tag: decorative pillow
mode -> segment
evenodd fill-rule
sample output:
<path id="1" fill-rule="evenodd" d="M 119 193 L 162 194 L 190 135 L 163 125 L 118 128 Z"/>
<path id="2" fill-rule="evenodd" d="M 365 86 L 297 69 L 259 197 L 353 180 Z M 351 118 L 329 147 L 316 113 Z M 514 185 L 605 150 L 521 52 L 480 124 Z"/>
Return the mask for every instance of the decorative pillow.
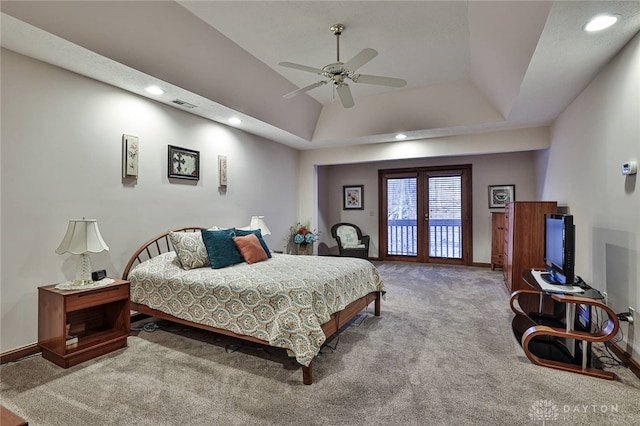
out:
<path id="1" fill-rule="evenodd" d="M 263 238 L 259 229 L 253 230 L 248 230 L 236 229 L 236 236 L 256 235 L 257 238 L 265 252 L 269 259 L 270 257 L 271 259 L 272 255 L 271 252 Z"/>
<path id="2" fill-rule="evenodd" d="M 250 234 L 245 236 L 237 236 L 232 238 L 247 264 L 251 264 L 269 259 L 267 255 L 255 234 Z"/>
<path id="3" fill-rule="evenodd" d="M 233 239 L 235 235 L 235 228 L 214 231 L 212 230 L 202 230 L 201 232 L 203 241 L 207 251 L 210 265 L 213 269 L 217 269 L 243 262 L 245 261 L 241 253 L 239 252 Z"/>
<path id="4" fill-rule="evenodd" d="M 200 232 L 177 232 L 169 231 L 169 238 L 173 246 L 180 264 L 183 269 L 187 270 L 204 267 L 210 265 L 208 254 Z"/>
<path id="5" fill-rule="evenodd" d="M 365 246 L 358 238 L 357 232 L 354 227 L 348 226 L 340 226 L 337 230 L 337 234 L 340 238 L 341 244 L 343 248 L 364 248 Z"/>

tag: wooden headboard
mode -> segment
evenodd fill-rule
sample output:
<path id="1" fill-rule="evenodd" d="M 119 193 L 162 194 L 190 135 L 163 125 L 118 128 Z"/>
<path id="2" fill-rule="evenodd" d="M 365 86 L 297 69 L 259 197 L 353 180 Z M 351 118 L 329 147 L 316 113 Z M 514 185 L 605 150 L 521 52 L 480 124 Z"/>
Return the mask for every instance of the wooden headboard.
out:
<path id="1" fill-rule="evenodd" d="M 136 265 L 159 255 L 174 250 L 168 237 L 170 232 L 197 232 L 208 228 L 192 226 L 176 229 L 162 233 L 153 238 L 144 244 L 133 254 L 125 268 L 122 277 L 122 279 L 126 280 L 131 269 Z"/>

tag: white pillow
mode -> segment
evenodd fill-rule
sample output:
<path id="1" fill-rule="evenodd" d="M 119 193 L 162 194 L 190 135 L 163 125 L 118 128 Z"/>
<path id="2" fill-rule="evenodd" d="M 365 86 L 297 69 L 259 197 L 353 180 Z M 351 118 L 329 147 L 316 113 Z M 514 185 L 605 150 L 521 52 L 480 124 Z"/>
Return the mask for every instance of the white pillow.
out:
<path id="1" fill-rule="evenodd" d="M 340 238 L 341 244 L 343 248 L 357 248 L 364 247 L 364 245 L 361 245 L 361 241 L 358 238 L 357 232 L 354 227 L 342 225 L 337 230 L 337 234 Z"/>

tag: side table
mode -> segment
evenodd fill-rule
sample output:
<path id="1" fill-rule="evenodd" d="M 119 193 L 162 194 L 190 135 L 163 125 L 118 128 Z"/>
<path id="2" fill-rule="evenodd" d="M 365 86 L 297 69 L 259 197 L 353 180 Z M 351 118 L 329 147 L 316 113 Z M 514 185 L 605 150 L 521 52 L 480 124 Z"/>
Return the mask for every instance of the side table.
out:
<path id="1" fill-rule="evenodd" d="M 113 283 L 103 287 L 77 290 L 60 290 L 55 288 L 56 284 L 38 287 L 38 343 L 44 358 L 62 367 L 67 368 L 85 361 L 127 346 L 127 338 L 130 332 L 130 304 L 129 299 L 130 281 L 115 279 Z M 72 345 L 66 345 L 67 330 L 72 335 L 77 336 L 78 342 Z"/>

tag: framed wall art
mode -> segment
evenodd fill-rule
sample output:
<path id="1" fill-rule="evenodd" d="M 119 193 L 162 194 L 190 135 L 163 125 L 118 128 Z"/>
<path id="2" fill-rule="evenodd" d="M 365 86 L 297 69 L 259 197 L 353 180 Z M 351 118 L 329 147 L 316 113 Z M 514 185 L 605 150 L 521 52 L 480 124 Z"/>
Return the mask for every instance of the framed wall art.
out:
<path id="1" fill-rule="evenodd" d="M 506 204 L 510 202 L 515 201 L 515 185 L 489 185 L 489 208 L 504 208 Z"/>
<path id="2" fill-rule="evenodd" d="M 218 171 L 219 187 L 226 187 L 227 185 L 227 157 L 223 155 L 218 155 Z"/>
<path id="3" fill-rule="evenodd" d="M 168 178 L 174 178 L 195 180 L 199 180 L 200 170 L 200 155 L 199 151 L 168 145 Z"/>
<path id="4" fill-rule="evenodd" d="M 347 186 L 343 186 L 343 210 L 364 210 L 363 195 L 363 185 L 349 185 Z"/>
<path id="5" fill-rule="evenodd" d="M 138 174 L 138 167 L 139 141 L 137 136 L 122 134 L 122 141 L 123 145 L 122 154 L 123 163 L 122 168 L 123 178 L 132 177 L 137 178 Z"/>

